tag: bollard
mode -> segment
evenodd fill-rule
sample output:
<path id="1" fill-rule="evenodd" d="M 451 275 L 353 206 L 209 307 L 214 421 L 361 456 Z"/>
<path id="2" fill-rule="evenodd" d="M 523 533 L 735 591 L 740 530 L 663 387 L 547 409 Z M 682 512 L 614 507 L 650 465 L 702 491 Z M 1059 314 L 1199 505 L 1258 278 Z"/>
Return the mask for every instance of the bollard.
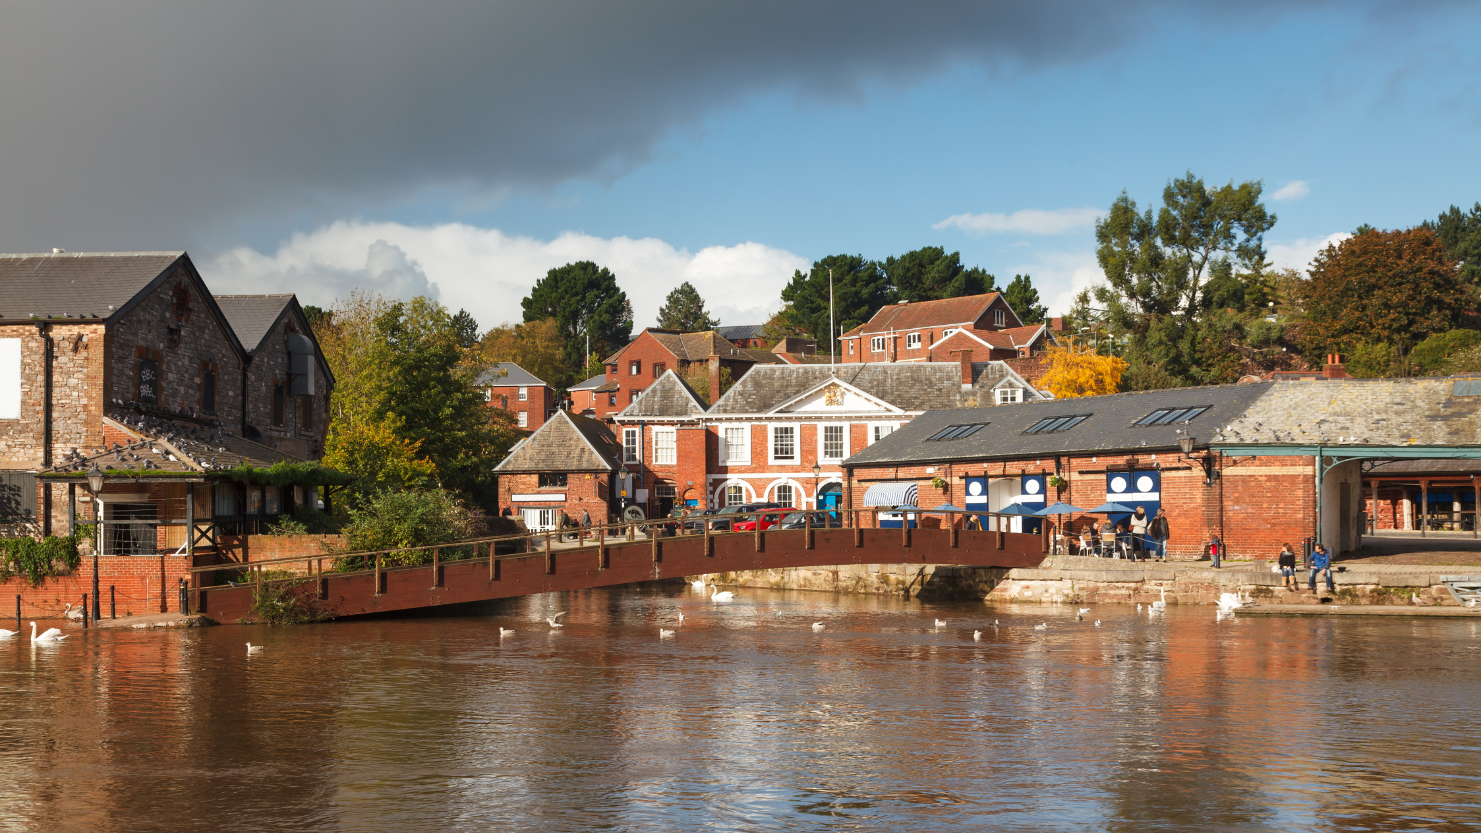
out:
<path id="1" fill-rule="evenodd" d="M 813 539 L 811 521 L 811 514 L 807 513 L 804 517 L 805 549 L 809 550 L 813 549 Z"/>
<path id="2" fill-rule="evenodd" d="M 704 553 L 706 557 L 713 557 L 713 552 L 711 542 L 711 523 L 707 518 L 704 522 Z"/>
<path id="3" fill-rule="evenodd" d="M 89 620 L 89 595 L 85 592 L 83 595 L 82 607 L 83 611 L 83 626 L 86 630 L 90 625 Z"/>
<path id="4" fill-rule="evenodd" d="M 16 622 L 16 629 L 18 633 L 21 629 L 21 595 L 17 593 L 16 598 L 15 614 Z"/>
<path id="5" fill-rule="evenodd" d="M 110 601 L 110 619 L 116 619 L 116 595 L 114 586 L 110 585 L 109 589 Z"/>

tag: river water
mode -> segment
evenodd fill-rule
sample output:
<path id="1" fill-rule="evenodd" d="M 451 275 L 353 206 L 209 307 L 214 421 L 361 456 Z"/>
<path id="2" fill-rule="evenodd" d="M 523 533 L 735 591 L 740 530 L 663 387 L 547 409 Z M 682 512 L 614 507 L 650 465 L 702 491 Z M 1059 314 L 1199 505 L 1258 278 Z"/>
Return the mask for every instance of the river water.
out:
<path id="1" fill-rule="evenodd" d="M 80 631 L 51 649 L 16 638 L 0 645 L 0 831 L 920 830 L 1473 830 L 1481 828 L 1481 622 L 1441 619 L 1216 617 L 1211 607 L 1177 608 L 1154 618 L 1125 607 L 1101 607 L 1077 623 L 1074 606 L 990 605 L 743 590 L 731 604 L 713 603 L 691 590 L 668 587 L 554 594 L 494 604 L 463 615 L 282 627 L 230 626 L 184 631 Z M 553 632 L 543 619 L 563 609 L 565 627 Z M 249 658 L 246 641 L 267 645 Z"/>

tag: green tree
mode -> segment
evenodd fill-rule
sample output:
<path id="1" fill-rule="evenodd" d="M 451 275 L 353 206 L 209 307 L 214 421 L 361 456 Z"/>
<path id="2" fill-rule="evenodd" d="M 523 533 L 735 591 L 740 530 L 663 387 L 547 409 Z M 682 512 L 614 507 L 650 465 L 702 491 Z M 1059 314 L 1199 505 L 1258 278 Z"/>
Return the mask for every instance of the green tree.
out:
<path id="1" fill-rule="evenodd" d="M 1422 225 L 1437 234 L 1452 259 L 1459 263 L 1462 280 L 1475 291 L 1481 287 L 1481 201 L 1478 201 L 1468 213 L 1453 205 L 1434 221 L 1428 221 Z"/>
<path id="2" fill-rule="evenodd" d="M 958 251 L 947 254 L 943 247 L 927 246 L 896 257 L 888 257 L 882 266 L 890 285 L 892 300 L 916 302 L 977 295 L 992 291 L 995 286 L 995 277 L 979 267 L 963 267 Z"/>
<path id="3" fill-rule="evenodd" d="M 421 296 L 409 302 L 394 303 L 376 318 L 376 330 L 386 346 L 387 359 L 381 370 L 381 395 L 372 416 L 374 421 L 392 425 L 400 437 L 417 443 L 420 454 L 433 463 L 444 485 L 489 508 L 494 505 L 492 465 L 504 456 L 517 437 L 510 413 L 487 407 L 474 381 L 483 366 L 465 360 L 465 327 L 440 304 Z"/>
<path id="4" fill-rule="evenodd" d="M 351 505 L 357 505 L 371 493 L 387 489 L 405 490 L 435 488 L 438 484 L 436 468 L 433 462 L 419 455 L 420 442 L 408 440 L 398 435 L 393 425 L 388 423 L 368 424 L 339 429 L 327 440 L 323 464 L 358 479 L 351 491 Z"/>
<path id="5" fill-rule="evenodd" d="M 1003 292 L 1004 299 L 1019 317 L 1023 325 L 1040 324 L 1046 319 L 1047 308 L 1040 304 L 1040 299 L 1029 275 L 1016 275 Z"/>
<path id="6" fill-rule="evenodd" d="M 336 302 L 328 317 L 314 324 L 314 334 L 337 381 L 331 394 L 329 436 L 353 426 L 370 423 L 382 397 L 383 371 L 389 359 L 389 351 L 376 326 L 377 319 L 391 307 L 391 301 L 373 292 L 353 291 L 349 298 Z"/>
<path id="7" fill-rule="evenodd" d="M 820 351 L 826 351 L 828 343 L 836 343 L 839 332 L 844 332 L 869 320 L 875 312 L 891 301 L 888 279 L 878 263 L 865 259 L 860 255 L 834 255 L 817 260 L 809 272 L 796 271 L 788 285 L 782 290 L 781 297 L 790 308 L 791 324 L 817 339 Z M 829 335 L 829 278 L 831 268 L 832 276 L 836 331 Z"/>
<path id="8" fill-rule="evenodd" d="M 549 318 L 520 324 L 506 323 L 489 330 L 481 339 L 482 356 L 488 362 L 507 362 L 516 364 L 537 377 L 558 388 L 565 386 L 572 379 L 564 362 L 564 343 L 558 322 Z"/>
<path id="9" fill-rule="evenodd" d="M 665 302 L 658 312 L 657 323 L 658 328 L 678 330 L 684 332 L 694 332 L 711 330 L 719 325 L 719 321 L 707 314 L 704 301 L 694 286 L 686 280 L 666 296 Z"/>
<path id="10" fill-rule="evenodd" d="M 525 322 L 554 318 L 558 322 L 564 343 L 563 362 L 567 368 L 582 367 L 587 338 L 590 334 L 592 351 L 605 356 L 631 341 L 633 312 L 625 292 L 618 287 L 615 276 L 607 269 L 589 261 L 580 261 L 549 270 L 546 276 L 538 281 L 522 303 Z"/>
<path id="11" fill-rule="evenodd" d="M 1403 231 L 1369 231 L 1328 247 L 1314 259 L 1305 299 L 1306 317 L 1300 338 L 1303 352 L 1309 361 L 1319 361 L 1328 353 L 1349 353 L 1358 345 L 1383 343 L 1393 347 L 1401 358 L 1408 355 L 1410 349 L 1431 335 L 1453 329 L 1470 296 L 1442 241 L 1435 232 L 1423 226 Z"/>

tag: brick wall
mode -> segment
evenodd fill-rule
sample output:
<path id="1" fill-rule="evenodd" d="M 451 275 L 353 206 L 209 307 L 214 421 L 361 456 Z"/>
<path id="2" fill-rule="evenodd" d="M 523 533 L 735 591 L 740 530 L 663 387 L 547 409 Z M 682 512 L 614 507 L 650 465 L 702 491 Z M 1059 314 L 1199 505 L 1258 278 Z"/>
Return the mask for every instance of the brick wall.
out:
<path id="1" fill-rule="evenodd" d="M 114 588 L 118 615 L 169 612 L 178 611 L 178 582 L 182 578 L 189 582 L 189 560 L 183 556 L 101 556 L 99 576 L 102 616 L 109 616 L 109 586 Z M 23 620 L 60 617 L 67 602 L 80 607 L 83 593 L 92 593 L 93 559 L 88 555 L 72 575 L 48 579 L 40 587 L 32 588 L 23 579 L 17 578 L 0 584 L 0 622 L 10 618 L 12 624 L 15 613 L 16 597 L 20 597 Z M 161 581 L 165 591 L 161 600 Z"/>
<path id="2" fill-rule="evenodd" d="M 21 343 L 21 415 L 19 419 L 0 419 L 0 469 L 33 469 L 41 467 L 45 401 L 45 370 L 48 345 L 52 361 L 52 459 L 75 448 L 85 452 L 101 444 L 102 393 L 107 352 L 104 345 L 104 329 L 102 324 L 70 324 L 48 321 L 44 333 L 33 325 L 0 325 L 0 339 L 18 338 Z"/>
<path id="3" fill-rule="evenodd" d="M 742 486 L 746 502 L 774 502 L 776 486 L 783 482 L 791 483 L 794 490 L 793 505 L 802 508 L 813 508 L 819 488 L 842 482 L 843 472 L 840 463 L 819 461 L 819 422 L 797 422 L 798 460 L 792 463 L 772 463 L 770 456 L 770 435 L 766 422 L 749 423 L 750 454 L 749 463 L 729 464 L 720 460 L 721 439 L 726 423 L 717 423 L 707 430 L 708 495 L 713 506 L 725 506 L 725 486 L 738 484 Z M 862 450 L 868 443 L 870 425 L 860 422 L 848 422 L 847 427 L 848 444 L 845 457 Z M 812 466 L 820 465 L 820 475 L 814 478 Z M 909 419 L 901 418 L 888 421 L 904 423 Z"/>
<path id="4" fill-rule="evenodd" d="M 554 390 L 548 386 L 526 386 L 527 400 L 519 401 L 519 386 L 490 386 L 487 403 L 490 407 L 503 409 L 515 414 L 525 413 L 527 422 L 522 428 L 532 433 L 541 427 L 555 407 L 555 399 Z"/>
<path id="5" fill-rule="evenodd" d="M 295 315 L 283 315 L 259 345 L 248 368 L 248 389 L 245 403 L 247 423 L 262 432 L 262 443 L 285 453 L 308 459 L 319 459 L 327 432 L 330 388 L 325 364 L 321 361 L 315 369 L 314 395 L 296 396 L 289 394 L 290 359 L 288 349 L 289 333 L 307 334 L 307 323 Z M 281 384 L 286 391 L 282 425 L 274 425 L 272 418 L 273 388 Z M 240 433 L 240 422 L 225 426 L 235 433 Z"/>
<path id="6" fill-rule="evenodd" d="M 594 524 L 603 523 L 609 516 L 607 497 L 610 493 L 610 474 L 573 472 L 567 474 L 567 484 L 564 488 L 539 487 L 537 474 L 525 473 L 501 474 L 498 479 L 500 512 L 509 507 L 517 518 L 523 508 L 546 508 L 563 509 L 573 519 L 579 521 L 583 512 L 589 512 Z M 515 502 L 512 497 L 516 495 L 551 495 L 551 500 Z M 563 501 L 555 496 L 565 495 Z"/>

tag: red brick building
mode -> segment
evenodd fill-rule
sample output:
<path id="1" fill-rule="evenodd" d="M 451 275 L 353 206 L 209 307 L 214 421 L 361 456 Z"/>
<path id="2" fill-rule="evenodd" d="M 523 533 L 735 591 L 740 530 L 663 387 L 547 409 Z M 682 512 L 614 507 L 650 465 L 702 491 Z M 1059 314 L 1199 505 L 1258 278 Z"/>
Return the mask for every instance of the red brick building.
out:
<path id="1" fill-rule="evenodd" d="M 611 429 L 603 422 L 557 409 L 540 429 L 513 449 L 506 459 L 497 466 L 500 507 L 522 519 L 529 530 L 538 531 L 556 528 L 562 512 L 577 523 L 587 514 L 594 525 L 609 522 L 623 486 L 619 462 L 620 450 Z"/>
<path id="2" fill-rule="evenodd" d="M 850 330 L 840 338 L 842 363 L 911 362 L 952 360 L 951 351 L 958 349 L 977 350 L 971 360 L 988 361 L 1031 355 L 1041 349 L 1047 332 L 1039 326 L 1026 327 L 999 292 L 981 295 L 921 302 L 904 302 L 882 307 L 869 321 Z M 967 331 L 972 337 L 956 339 L 955 345 L 942 351 L 936 349 L 940 343 L 962 331 Z"/>
<path id="3" fill-rule="evenodd" d="M 593 417 L 597 417 L 599 401 L 606 408 L 610 393 L 618 390 L 620 386 L 618 382 L 608 382 L 608 374 L 603 372 L 567 389 L 572 413 Z"/>
<path id="4" fill-rule="evenodd" d="M 517 427 L 530 431 L 538 431 L 553 414 L 557 408 L 554 388 L 514 363 L 506 362 L 495 364 L 478 378 L 476 384 L 484 389 L 486 401 L 491 408 L 499 408 L 514 413 Z"/>
<path id="5" fill-rule="evenodd" d="M 722 385 L 722 371 L 726 371 L 732 380 L 738 379 L 757 364 L 782 364 L 785 360 L 768 351 L 740 348 L 711 331 L 689 333 L 648 327 L 627 345 L 606 359 L 607 381 L 596 398 L 595 413 L 596 418 L 609 418 L 635 402 L 643 391 L 671 369 L 681 376 L 690 375 L 698 364 L 709 377 L 711 390 L 716 392 Z"/>

